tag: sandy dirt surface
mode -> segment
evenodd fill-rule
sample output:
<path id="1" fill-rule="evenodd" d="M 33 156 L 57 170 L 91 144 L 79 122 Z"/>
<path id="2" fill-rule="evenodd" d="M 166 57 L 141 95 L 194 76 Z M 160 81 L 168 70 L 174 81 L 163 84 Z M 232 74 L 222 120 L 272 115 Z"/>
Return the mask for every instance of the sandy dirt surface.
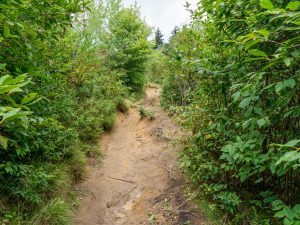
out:
<path id="1" fill-rule="evenodd" d="M 74 224 L 85 225 L 139 225 L 143 224 L 156 225 L 178 225 L 193 224 L 198 225 L 205 224 L 205 218 L 191 206 L 182 190 L 183 181 L 178 166 L 177 154 L 179 149 L 175 147 L 174 143 L 178 137 L 182 135 L 180 130 L 164 111 L 159 108 L 159 101 L 160 89 L 148 87 L 147 90 L 147 95 L 142 103 L 146 109 L 152 111 L 155 118 L 152 122 L 146 119 L 141 120 L 138 110 L 135 108 L 130 109 L 127 114 L 120 114 L 116 125 L 110 133 L 104 135 L 101 139 L 102 150 L 104 155 L 103 160 L 99 165 L 90 165 L 88 171 L 88 177 L 77 188 L 79 191 L 81 199 L 81 205 L 77 213 Z"/>

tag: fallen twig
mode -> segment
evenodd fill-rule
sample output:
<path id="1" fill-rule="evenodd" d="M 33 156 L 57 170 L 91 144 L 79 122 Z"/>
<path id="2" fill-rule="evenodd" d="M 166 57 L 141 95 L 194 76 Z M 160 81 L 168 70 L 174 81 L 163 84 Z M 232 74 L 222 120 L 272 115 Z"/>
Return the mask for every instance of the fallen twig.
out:
<path id="1" fill-rule="evenodd" d="M 188 199 L 183 202 L 171 212 L 170 212 L 168 216 L 172 215 L 174 213 L 178 212 L 179 209 L 185 204 L 189 201 L 191 200 L 189 199 Z"/>
<path id="2" fill-rule="evenodd" d="M 190 211 L 184 210 L 178 210 L 178 212 L 187 213 L 199 218 L 202 218 L 200 216 Z"/>
<path id="3" fill-rule="evenodd" d="M 108 176 L 108 178 L 115 180 L 122 181 L 127 183 L 136 184 L 135 182 L 129 180 L 119 179 L 121 178 L 116 178 Z"/>

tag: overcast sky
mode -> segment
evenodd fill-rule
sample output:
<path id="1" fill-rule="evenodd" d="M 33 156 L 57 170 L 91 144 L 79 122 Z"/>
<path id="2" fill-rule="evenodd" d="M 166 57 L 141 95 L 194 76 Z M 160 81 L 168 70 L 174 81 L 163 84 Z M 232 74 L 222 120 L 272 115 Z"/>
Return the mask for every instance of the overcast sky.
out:
<path id="1" fill-rule="evenodd" d="M 164 39 L 167 40 L 170 36 L 173 29 L 176 25 L 180 26 L 181 25 L 188 22 L 190 14 L 186 10 L 184 6 L 186 1 L 186 0 L 123 0 L 125 6 L 129 6 L 134 4 L 135 1 L 141 8 L 141 14 L 146 20 L 149 25 L 155 27 L 159 27 L 164 35 Z M 190 2 L 194 8 L 198 0 L 188 0 L 189 4 Z"/>

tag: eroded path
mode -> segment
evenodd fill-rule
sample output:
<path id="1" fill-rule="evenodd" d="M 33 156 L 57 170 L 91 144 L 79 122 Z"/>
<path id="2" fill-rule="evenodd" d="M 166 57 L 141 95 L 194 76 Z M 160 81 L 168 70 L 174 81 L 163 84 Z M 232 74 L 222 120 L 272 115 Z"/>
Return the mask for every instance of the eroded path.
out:
<path id="1" fill-rule="evenodd" d="M 81 206 L 75 220 L 75 224 L 86 225 L 121 225 L 160 224 L 164 225 L 171 224 L 194 224 L 196 225 L 205 224 L 203 216 L 189 206 L 181 189 L 182 182 L 177 160 L 176 155 L 178 151 L 171 143 L 181 135 L 179 129 L 171 119 L 159 107 L 159 89 L 149 87 L 143 104 L 145 108 L 153 112 L 155 121 L 141 120 L 137 109 L 130 109 L 127 115 L 120 115 L 117 123 L 114 129 L 110 133 L 103 136 L 101 140 L 102 150 L 104 154 L 103 162 L 98 165 L 91 165 L 89 168 L 88 177 L 79 187 L 82 197 Z"/>

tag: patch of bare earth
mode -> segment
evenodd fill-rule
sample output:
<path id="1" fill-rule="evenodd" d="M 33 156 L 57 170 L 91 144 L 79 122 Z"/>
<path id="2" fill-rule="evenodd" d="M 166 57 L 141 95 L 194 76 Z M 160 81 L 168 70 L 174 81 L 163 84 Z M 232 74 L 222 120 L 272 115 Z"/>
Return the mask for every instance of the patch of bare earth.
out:
<path id="1" fill-rule="evenodd" d="M 146 109 L 152 111 L 155 117 L 154 121 L 141 120 L 137 109 L 130 109 L 126 115 L 120 114 L 115 128 L 109 133 L 104 135 L 101 139 L 101 143 L 104 154 L 103 162 L 99 165 L 90 165 L 88 173 L 88 178 L 82 183 L 78 187 L 81 197 L 81 205 L 75 219 L 75 224 L 88 225 L 138 225 L 142 224 L 169 225 L 175 225 L 192 224 L 197 225 L 206 224 L 206 220 L 196 209 L 192 207 L 182 191 L 182 187 L 183 183 L 178 165 L 177 155 L 179 148 L 171 143 L 182 135 L 179 129 L 168 115 L 159 108 L 159 100 L 160 90 L 157 88 L 149 87 L 143 104 Z"/>

